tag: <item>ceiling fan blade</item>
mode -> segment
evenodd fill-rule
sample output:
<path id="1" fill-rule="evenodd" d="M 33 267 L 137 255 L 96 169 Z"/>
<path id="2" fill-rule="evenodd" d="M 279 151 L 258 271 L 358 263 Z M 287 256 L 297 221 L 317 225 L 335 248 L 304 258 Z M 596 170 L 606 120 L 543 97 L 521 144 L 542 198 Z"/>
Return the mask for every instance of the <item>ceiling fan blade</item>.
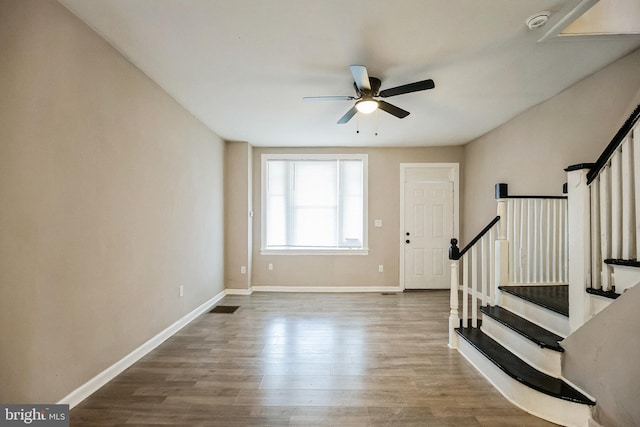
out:
<path id="1" fill-rule="evenodd" d="M 348 100 L 352 100 L 356 99 L 355 97 L 351 96 L 321 96 L 319 97 L 303 97 L 303 101 L 307 102 L 312 101 L 310 102 L 321 101 L 337 101 Z"/>
<path id="2" fill-rule="evenodd" d="M 370 82 L 367 70 L 365 66 L 359 65 L 351 65 L 350 68 L 356 85 L 360 91 L 364 90 L 369 91 L 371 90 Z"/>
<path id="3" fill-rule="evenodd" d="M 401 119 L 409 115 L 411 113 L 409 112 L 389 103 L 385 102 L 387 101 L 378 100 L 378 108 L 397 117 Z"/>
<path id="4" fill-rule="evenodd" d="M 427 80 L 425 80 L 404 85 L 399 86 L 381 91 L 379 94 L 380 97 L 389 97 L 408 93 L 425 90 L 432 89 L 436 86 L 431 78 Z"/>
<path id="5" fill-rule="evenodd" d="M 355 106 L 354 106 L 343 116 L 341 117 L 337 123 L 338 124 L 346 124 L 357 112 L 357 110 Z"/>

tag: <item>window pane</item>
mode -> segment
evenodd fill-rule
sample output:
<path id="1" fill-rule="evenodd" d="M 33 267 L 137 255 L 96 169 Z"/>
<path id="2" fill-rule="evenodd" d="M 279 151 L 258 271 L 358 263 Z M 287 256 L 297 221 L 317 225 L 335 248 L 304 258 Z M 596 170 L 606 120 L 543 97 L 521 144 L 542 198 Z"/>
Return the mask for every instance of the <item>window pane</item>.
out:
<path id="1" fill-rule="evenodd" d="M 267 201 L 266 234 L 267 242 L 267 246 L 287 246 L 287 217 L 286 198 L 283 196 L 270 196 Z"/>
<path id="2" fill-rule="evenodd" d="M 362 197 L 347 197 L 343 199 L 344 208 L 343 211 L 342 232 L 343 240 L 342 244 L 351 247 L 361 247 L 363 243 L 363 222 Z"/>
<path id="3" fill-rule="evenodd" d="M 296 161 L 294 164 L 294 190 L 295 196 L 293 202 L 295 206 L 335 206 L 337 202 L 337 162 L 333 161 Z"/>
<path id="4" fill-rule="evenodd" d="M 340 180 L 341 186 L 341 202 L 342 206 L 341 213 L 342 217 L 341 222 L 340 244 L 349 247 L 362 247 L 363 243 L 363 166 L 362 161 L 346 160 L 341 160 L 341 176 Z"/>
<path id="5" fill-rule="evenodd" d="M 363 160 L 340 159 L 338 155 L 335 159 L 269 159 L 265 161 L 266 172 L 264 217 L 265 234 L 265 246 L 273 248 L 341 248 L 362 248 L 364 244 L 364 164 Z"/>
<path id="6" fill-rule="evenodd" d="M 294 224 L 293 229 L 291 246 L 306 247 L 337 247 L 336 234 L 336 222 L 335 209 L 321 208 L 300 208 L 295 211 L 293 220 Z"/>
<path id="7" fill-rule="evenodd" d="M 341 181 L 342 185 L 341 190 L 343 194 L 349 196 L 358 195 L 362 195 L 363 187 L 362 183 L 363 173 L 363 166 L 362 161 L 342 160 L 341 162 Z"/>
<path id="8" fill-rule="evenodd" d="M 292 226 L 292 239 L 291 244 L 295 246 L 337 246 L 337 238 L 336 234 L 337 226 L 337 161 L 295 161 L 294 166 L 294 182 L 291 206 Z"/>
<path id="9" fill-rule="evenodd" d="M 287 193 L 289 188 L 288 179 L 288 162 L 275 160 L 267 162 L 267 173 L 266 222 L 266 242 L 267 246 L 287 246 Z"/>

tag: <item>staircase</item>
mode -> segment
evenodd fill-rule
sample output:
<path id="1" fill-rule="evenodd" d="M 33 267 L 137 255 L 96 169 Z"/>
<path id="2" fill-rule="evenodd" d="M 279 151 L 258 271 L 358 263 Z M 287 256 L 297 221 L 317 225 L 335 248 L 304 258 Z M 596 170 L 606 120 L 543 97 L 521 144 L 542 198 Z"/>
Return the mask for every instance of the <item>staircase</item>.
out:
<path id="1" fill-rule="evenodd" d="M 501 304 L 481 307 L 482 319 L 479 328 L 456 328 L 455 332 L 461 338 L 458 342 L 458 350 L 504 394 L 510 401 L 537 416 L 562 425 L 586 425 L 591 417 L 591 409 L 595 404 L 594 400 L 561 379 L 561 358 L 564 351 L 560 343 L 569 327 L 568 308 L 568 285 L 500 286 Z M 540 325 L 532 321 L 543 319 Z"/>
<path id="2" fill-rule="evenodd" d="M 510 401 L 530 413 L 557 424 L 568 426 L 598 426 L 594 416 L 597 401 L 584 390 L 580 390 L 563 378 L 563 340 L 619 298 L 623 292 L 640 282 L 640 264 L 636 257 L 640 250 L 640 193 L 640 156 L 640 107 L 639 105 L 596 162 L 568 167 L 568 196 L 509 196 L 507 184 L 496 184 L 497 216 L 463 249 L 458 248 L 456 239 L 452 239 L 450 254 L 452 275 L 449 347 L 457 349 L 471 363 Z"/>

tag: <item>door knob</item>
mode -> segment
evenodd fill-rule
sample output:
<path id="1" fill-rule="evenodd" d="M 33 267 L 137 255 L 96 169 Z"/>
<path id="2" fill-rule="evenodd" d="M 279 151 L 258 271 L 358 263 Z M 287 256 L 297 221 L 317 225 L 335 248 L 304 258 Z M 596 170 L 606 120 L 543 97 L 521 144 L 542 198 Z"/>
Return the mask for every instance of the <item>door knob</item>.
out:
<path id="1" fill-rule="evenodd" d="M 407 239 L 405 242 L 408 244 L 410 243 L 410 240 Z"/>
<path id="2" fill-rule="evenodd" d="M 406 232 L 406 236 L 409 236 L 411 234 L 408 232 Z"/>

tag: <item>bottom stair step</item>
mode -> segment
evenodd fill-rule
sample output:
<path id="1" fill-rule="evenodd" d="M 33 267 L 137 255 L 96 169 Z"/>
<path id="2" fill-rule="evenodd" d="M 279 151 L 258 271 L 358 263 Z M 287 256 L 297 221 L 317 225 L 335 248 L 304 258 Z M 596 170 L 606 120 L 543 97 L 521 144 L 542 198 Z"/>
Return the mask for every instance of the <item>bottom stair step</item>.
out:
<path id="1" fill-rule="evenodd" d="M 478 328 L 459 328 L 455 331 L 495 365 L 508 375 L 519 382 L 535 390 L 557 398 L 576 403 L 588 405 L 595 405 L 595 403 L 578 391 L 560 379 L 552 377 L 537 370 L 523 361 L 497 342 L 485 334 Z"/>

